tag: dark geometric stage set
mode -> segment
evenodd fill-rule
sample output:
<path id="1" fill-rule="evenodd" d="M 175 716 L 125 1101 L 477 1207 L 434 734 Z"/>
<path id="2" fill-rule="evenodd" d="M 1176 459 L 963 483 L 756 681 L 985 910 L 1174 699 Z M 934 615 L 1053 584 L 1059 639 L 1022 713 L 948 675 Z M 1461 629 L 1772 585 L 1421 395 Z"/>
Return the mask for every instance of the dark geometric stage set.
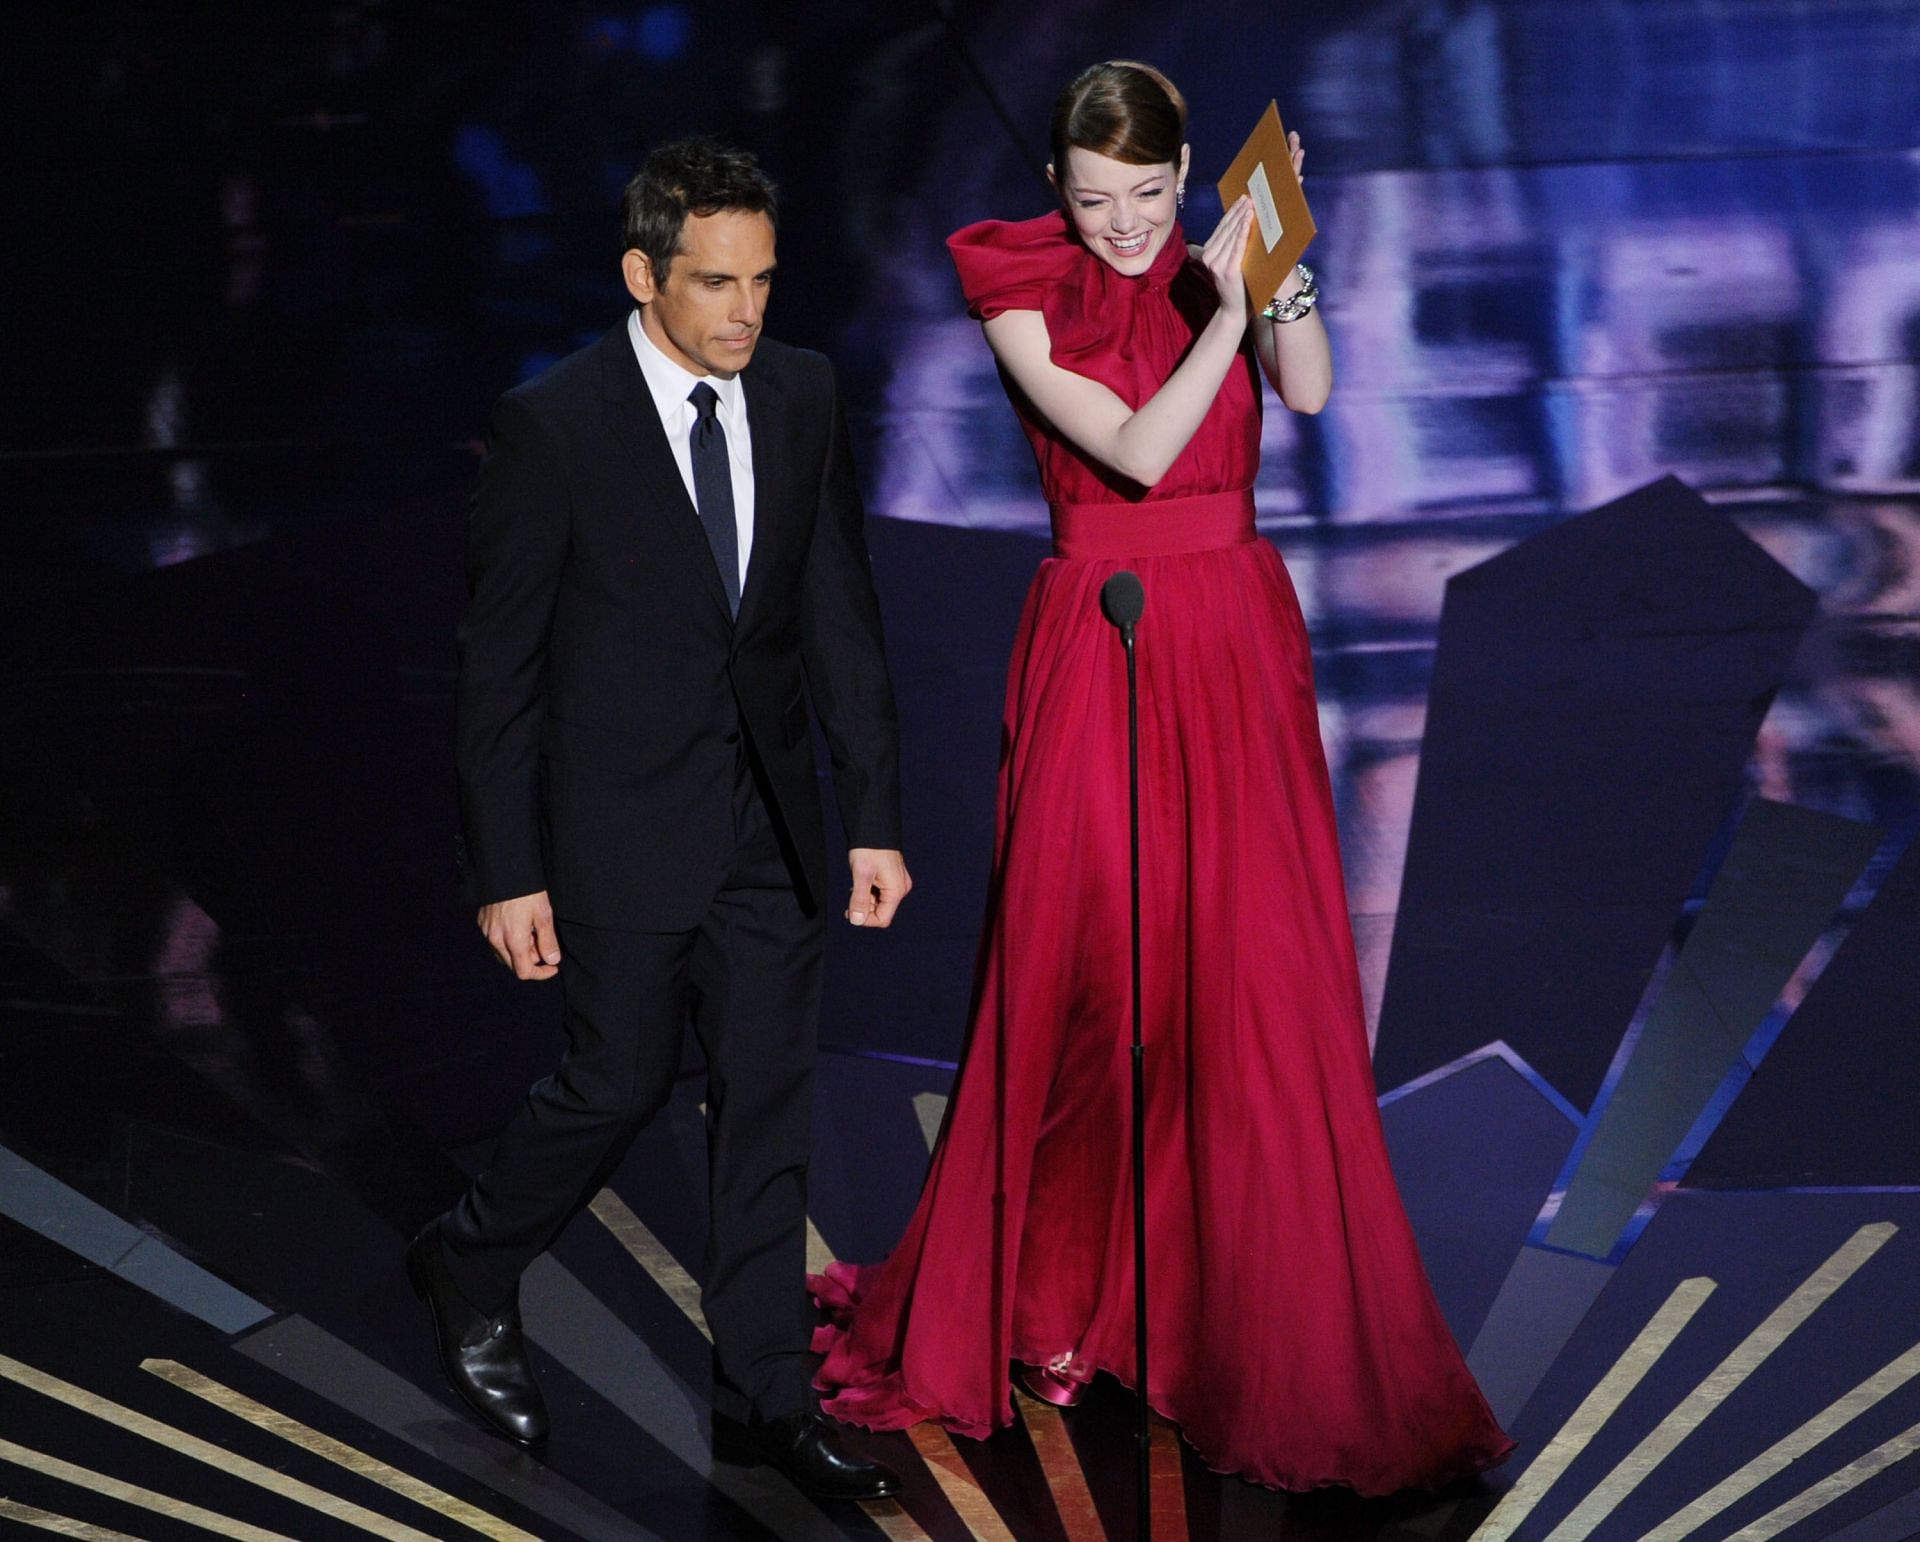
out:
<path id="1" fill-rule="evenodd" d="M 690 1045 L 675 1100 L 524 1285 L 524 1312 L 557 1433 L 539 1458 L 487 1437 L 452 1401 L 400 1267 L 403 1240 L 451 1199 L 560 1042 L 553 989 L 509 983 L 453 897 L 450 722 L 466 489 L 490 398 L 619 315 L 609 211 L 648 140 L 706 125 L 759 149 L 788 195 L 772 331 L 832 353 L 847 384 L 901 716 L 911 898 L 891 934 L 831 938 L 811 1187 L 810 1262 L 880 1257 L 910 1213 L 953 1075 L 990 849 L 1000 693 L 1020 596 L 1047 543 L 1032 468 L 939 246 L 964 219 L 1040 211 L 1032 164 L 1052 90 L 1080 63 L 1117 53 L 1160 62 L 1195 101 L 1196 184 L 1205 185 L 1269 95 L 1304 129 L 1339 383 L 1325 416 L 1295 423 L 1270 398 L 1258 506 L 1308 613 L 1393 1167 L 1441 1305 L 1517 1456 L 1444 1495 L 1276 1494 L 1209 1473 L 1166 1425 L 1152 1432 L 1156 1538 L 1905 1539 L 1920 1536 L 1920 474 L 1919 19 L 1876 0 L 1667 0 L 1630 7 L 1436 3 L 1225 7 L 1180 21 L 1146 5 L 872 9 L 272 6 L 220 27 L 148 7 L 38 11 L 6 22 L 4 81 L 41 136 L 16 197 L 35 227 L 4 256 L 17 318 L 0 473 L 0 1532 L 30 1536 L 1121 1539 L 1133 1537 L 1132 1399 L 1108 1380 L 1065 1412 L 1021 1397 L 1014 1427 L 980 1444 L 927 1428 L 855 1441 L 902 1472 L 900 1501 L 821 1508 L 768 1471 L 713 1460 L 697 1271 L 705 1229 L 704 1070 Z M 726 108 L 701 116 L 700 71 L 729 78 Z"/>

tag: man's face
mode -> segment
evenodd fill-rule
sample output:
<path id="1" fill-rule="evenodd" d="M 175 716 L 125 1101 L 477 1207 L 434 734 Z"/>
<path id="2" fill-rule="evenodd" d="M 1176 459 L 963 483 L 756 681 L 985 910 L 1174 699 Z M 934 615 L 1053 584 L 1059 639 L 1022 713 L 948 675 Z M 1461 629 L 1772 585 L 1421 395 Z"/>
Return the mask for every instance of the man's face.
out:
<path id="1" fill-rule="evenodd" d="M 689 215 L 664 283 L 657 280 L 646 254 L 629 250 L 622 263 L 631 295 L 642 305 L 642 323 L 654 344 L 690 372 L 730 378 L 748 363 L 760 335 L 775 262 L 775 227 L 765 214 L 724 209 L 711 215 Z"/>

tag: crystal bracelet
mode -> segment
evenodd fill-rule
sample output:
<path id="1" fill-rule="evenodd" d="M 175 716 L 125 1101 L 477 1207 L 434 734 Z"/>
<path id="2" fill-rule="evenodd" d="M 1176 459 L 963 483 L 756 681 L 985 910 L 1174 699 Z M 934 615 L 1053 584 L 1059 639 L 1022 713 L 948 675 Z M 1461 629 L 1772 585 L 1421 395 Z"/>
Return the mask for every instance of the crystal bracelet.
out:
<path id="1" fill-rule="evenodd" d="M 1263 317 L 1276 323 L 1288 323 L 1302 318 L 1313 309 L 1319 297 L 1317 282 L 1312 269 L 1301 263 L 1296 270 L 1302 278 L 1302 286 L 1295 294 L 1284 300 L 1276 297 L 1268 302 L 1261 312 Z"/>

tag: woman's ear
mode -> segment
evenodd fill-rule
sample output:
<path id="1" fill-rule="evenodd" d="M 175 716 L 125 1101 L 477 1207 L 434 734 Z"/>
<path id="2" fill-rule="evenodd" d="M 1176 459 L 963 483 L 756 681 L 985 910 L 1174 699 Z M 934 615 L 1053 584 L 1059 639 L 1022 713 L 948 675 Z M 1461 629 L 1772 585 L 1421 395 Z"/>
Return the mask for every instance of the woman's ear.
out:
<path id="1" fill-rule="evenodd" d="M 1190 164 L 1190 145 L 1183 143 L 1178 160 L 1178 166 L 1177 181 L 1183 185 L 1186 181 L 1188 176 Z"/>
<path id="2" fill-rule="evenodd" d="M 1053 162 L 1048 162 L 1045 169 L 1048 181 L 1056 196 L 1062 195 L 1058 177 Z"/>

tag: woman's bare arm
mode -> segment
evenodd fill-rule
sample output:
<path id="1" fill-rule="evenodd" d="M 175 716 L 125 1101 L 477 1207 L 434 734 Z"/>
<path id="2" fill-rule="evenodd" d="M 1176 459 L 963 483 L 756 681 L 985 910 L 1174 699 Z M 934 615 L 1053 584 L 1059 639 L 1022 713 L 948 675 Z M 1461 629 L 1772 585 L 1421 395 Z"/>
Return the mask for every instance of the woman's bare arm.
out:
<path id="1" fill-rule="evenodd" d="M 1284 404 L 1294 412 L 1313 414 L 1324 408 L 1332 390 L 1333 374 L 1329 339 L 1317 309 L 1290 323 L 1276 323 L 1257 313 L 1252 321 L 1256 351 L 1264 374 Z M 1297 132 L 1289 135 L 1294 172 L 1303 178 L 1304 150 Z M 1288 299 L 1302 287 L 1297 271 L 1289 275 L 1275 298 Z"/>
<path id="2" fill-rule="evenodd" d="M 1220 305 L 1177 369 L 1147 403 L 1134 410 L 1106 386 L 1054 364 L 1044 317 L 1032 310 L 1007 311 L 987 321 L 983 330 L 998 360 L 1040 414 L 1073 444 L 1108 468 L 1148 488 L 1160 480 L 1193 437 L 1239 352 L 1247 327 L 1247 304 L 1240 266 L 1252 224 L 1252 205 L 1243 197 L 1226 214 L 1199 255 L 1219 295 Z"/>
<path id="3" fill-rule="evenodd" d="M 1252 322 L 1257 355 L 1264 374 L 1283 403 L 1293 412 L 1316 414 L 1326 405 L 1334 382 L 1329 337 L 1316 309 L 1292 322 L 1277 323 L 1257 313 Z M 1277 298 L 1288 298 L 1301 287 L 1296 272 L 1282 287 Z"/>

